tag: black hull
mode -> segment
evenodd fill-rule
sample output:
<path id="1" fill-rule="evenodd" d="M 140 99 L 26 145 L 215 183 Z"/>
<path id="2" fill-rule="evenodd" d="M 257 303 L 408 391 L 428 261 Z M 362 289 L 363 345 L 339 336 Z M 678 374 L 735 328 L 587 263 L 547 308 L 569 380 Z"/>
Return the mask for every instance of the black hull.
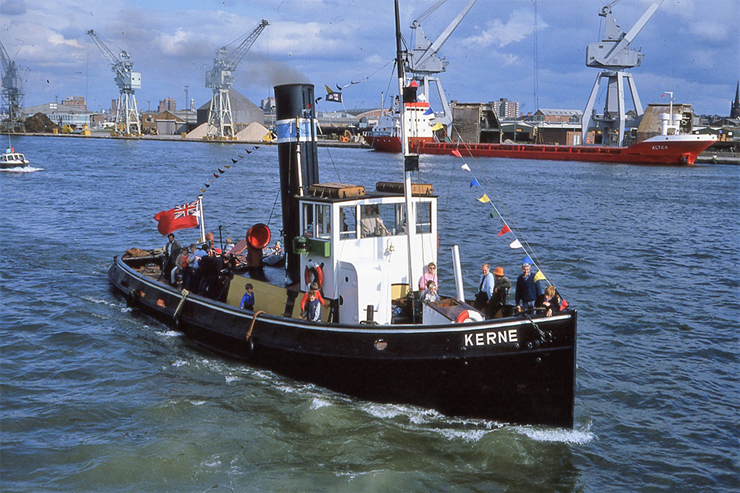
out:
<path id="1" fill-rule="evenodd" d="M 118 258 L 108 271 L 112 285 L 126 297 L 129 303 L 174 325 L 200 344 L 292 378 L 313 383 L 359 398 L 378 402 L 411 404 L 435 409 L 445 414 L 513 423 L 573 427 L 577 311 L 569 310 L 556 317 L 529 319 L 518 317 L 442 326 L 423 326 L 403 325 L 381 326 L 324 324 L 262 314 L 253 322 L 253 313 L 191 294 L 184 300 L 180 292 L 143 275 Z M 501 340 L 503 333 L 515 341 Z M 246 337 L 251 327 L 253 331 L 248 342 Z"/>

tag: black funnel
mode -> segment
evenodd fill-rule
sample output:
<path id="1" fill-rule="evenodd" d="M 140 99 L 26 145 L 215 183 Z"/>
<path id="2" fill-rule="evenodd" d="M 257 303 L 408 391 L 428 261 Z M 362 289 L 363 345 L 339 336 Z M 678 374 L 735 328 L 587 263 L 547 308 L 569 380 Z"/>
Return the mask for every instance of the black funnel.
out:
<path id="1" fill-rule="evenodd" d="M 298 197 L 307 195 L 309 187 L 319 181 L 318 161 L 316 140 L 314 86 L 310 84 L 288 84 L 275 86 L 276 118 L 280 171 L 283 230 L 285 237 L 286 267 L 291 283 L 298 282 L 300 277 L 299 255 L 292 252 L 293 238 L 300 236 L 299 209 Z"/>

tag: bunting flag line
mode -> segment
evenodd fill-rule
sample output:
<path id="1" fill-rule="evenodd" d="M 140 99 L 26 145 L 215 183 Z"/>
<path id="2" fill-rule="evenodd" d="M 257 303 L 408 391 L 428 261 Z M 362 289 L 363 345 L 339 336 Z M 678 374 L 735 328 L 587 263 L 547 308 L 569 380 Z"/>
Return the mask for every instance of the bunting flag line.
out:
<path id="1" fill-rule="evenodd" d="M 463 164 L 461 167 L 461 169 L 465 170 L 470 172 L 471 170 L 467 164 Z"/>
<path id="2" fill-rule="evenodd" d="M 477 199 L 478 201 L 482 203 L 486 203 L 490 202 L 490 200 L 487 195 L 487 194 L 483 193 L 485 194 L 480 198 Z"/>
<path id="3" fill-rule="evenodd" d="M 542 280 L 548 281 L 547 280 L 546 278 L 542 272 L 538 270 L 535 274 L 534 279 L 535 282 Z"/>
<path id="4" fill-rule="evenodd" d="M 480 186 L 479 181 L 478 183 L 477 179 L 473 178 L 470 184 L 470 186 L 471 188 L 475 186 Z"/>
<path id="5" fill-rule="evenodd" d="M 519 240 L 516 240 L 509 245 L 511 249 L 519 249 L 523 248 Z"/>
<path id="6" fill-rule="evenodd" d="M 451 151 L 454 156 L 462 158 L 462 156 L 459 150 L 455 149 Z"/>
<path id="7" fill-rule="evenodd" d="M 510 228 L 505 224 L 504 226 L 499 232 L 497 236 L 502 236 L 507 233 L 511 232 Z"/>
<path id="8" fill-rule="evenodd" d="M 180 229 L 193 228 L 198 227 L 199 223 L 198 208 L 198 200 L 192 202 L 180 205 L 170 210 L 158 212 L 154 217 L 158 224 L 158 230 L 160 234 L 165 235 Z"/>

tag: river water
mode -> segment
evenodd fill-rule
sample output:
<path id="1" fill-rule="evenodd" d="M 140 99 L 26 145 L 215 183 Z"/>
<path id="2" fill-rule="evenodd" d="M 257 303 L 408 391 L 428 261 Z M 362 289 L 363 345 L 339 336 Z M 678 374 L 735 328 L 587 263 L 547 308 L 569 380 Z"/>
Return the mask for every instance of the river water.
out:
<path id="1" fill-rule="evenodd" d="M 0 443 L 0 487 L 4 490 L 239 490 L 636 491 L 731 491 L 740 488 L 738 453 L 738 336 L 740 167 L 716 165 L 685 168 L 480 159 L 466 159 L 473 174 L 461 170 L 459 157 L 421 156 L 422 181 L 433 183 L 440 205 L 440 282 L 443 293 L 452 291 L 449 246 L 459 243 L 468 296 L 474 292 L 481 262 L 502 266 L 513 281 L 524 255 L 508 247 L 514 235 L 496 236 L 503 225 L 478 198 L 485 191 L 503 215 L 510 213 L 517 237 L 528 242 L 551 280 L 579 314 L 576 429 L 566 430 L 445 417 L 424 409 L 359 401 L 203 351 L 168 326 L 134 310 L 109 288 L 106 271 L 113 257 L 129 247 L 151 248 L 164 245 L 152 215 L 195 198 L 206 181 L 214 182 L 204 195 L 206 229 L 239 239 L 253 223 L 266 221 L 276 235 L 280 228 L 276 148 L 225 144 L 22 136 L 13 142 L 41 170 L 29 173 L 0 173 L 0 192 L 5 212 L 0 223 Z M 401 181 L 401 157 L 363 150 L 319 148 L 322 181 L 360 184 L 371 190 L 378 180 Z M 182 244 L 194 240 L 196 229 L 176 232 Z M 469 187 L 473 176 L 483 187 Z"/>

